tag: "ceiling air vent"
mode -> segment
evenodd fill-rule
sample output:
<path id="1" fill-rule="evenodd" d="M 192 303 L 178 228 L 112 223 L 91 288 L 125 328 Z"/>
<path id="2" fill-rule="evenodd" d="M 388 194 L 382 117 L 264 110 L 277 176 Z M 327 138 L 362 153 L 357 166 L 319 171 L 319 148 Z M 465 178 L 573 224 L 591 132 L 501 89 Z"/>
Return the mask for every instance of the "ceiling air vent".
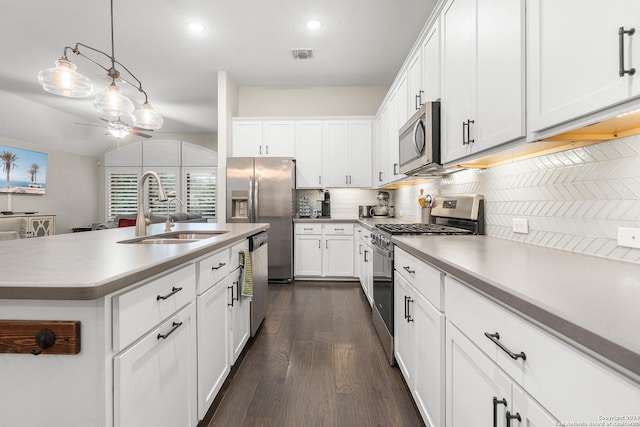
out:
<path id="1" fill-rule="evenodd" d="M 312 59 L 313 57 L 313 50 L 311 49 L 292 49 L 292 55 L 294 59 L 301 59 L 299 60 Z"/>

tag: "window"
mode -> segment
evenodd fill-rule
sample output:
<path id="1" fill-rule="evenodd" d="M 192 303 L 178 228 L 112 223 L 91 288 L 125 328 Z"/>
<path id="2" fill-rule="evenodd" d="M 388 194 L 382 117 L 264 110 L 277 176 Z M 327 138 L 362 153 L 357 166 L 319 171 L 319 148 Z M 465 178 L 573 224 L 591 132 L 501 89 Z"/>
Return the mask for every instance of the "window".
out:
<path id="1" fill-rule="evenodd" d="M 212 218 L 216 218 L 216 197 L 217 175 L 217 168 L 184 168 L 184 187 L 186 210 L 189 212 L 196 212 L 200 213 L 205 217 Z"/>
<path id="2" fill-rule="evenodd" d="M 178 182 L 180 174 L 180 168 L 173 168 L 160 167 L 152 169 L 157 172 L 159 176 L 166 194 L 169 197 L 175 196 L 176 198 L 181 199 L 180 191 Z M 156 181 L 153 177 L 147 180 L 147 193 L 146 210 L 151 209 L 154 214 L 166 215 L 167 211 L 167 202 L 162 202 L 158 201 L 158 186 Z M 181 206 L 179 201 L 175 202 L 172 202 L 169 207 L 169 212 L 173 213 L 178 212 L 183 212 L 186 210 Z"/>
<path id="3" fill-rule="evenodd" d="M 123 167 L 121 168 L 106 168 L 107 204 L 107 220 L 112 221 L 117 215 L 137 213 L 137 185 L 139 177 L 141 176 L 139 168 L 129 168 Z"/>

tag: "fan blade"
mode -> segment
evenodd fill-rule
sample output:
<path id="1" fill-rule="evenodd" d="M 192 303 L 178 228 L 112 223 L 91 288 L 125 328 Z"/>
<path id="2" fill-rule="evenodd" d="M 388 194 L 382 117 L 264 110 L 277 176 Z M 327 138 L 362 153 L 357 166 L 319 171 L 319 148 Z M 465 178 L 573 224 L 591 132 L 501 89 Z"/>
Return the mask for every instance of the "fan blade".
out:
<path id="1" fill-rule="evenodd" d="M 107 123 L 111 123 L 111 120 L 105 119 L 101 117 L 98 117 L 99 119 Z"/>
<path id="2" fill-rule="evenodd" d="M 152 136 L 137 131 L 132 128 L 130 131 L 131 134 L 139 136 L 146 138 L 150 138 Z"/>
<path id="3" fill-rule="evenodd" d="M 138 127 L 130 127 L 130 129 L 138 131 L 154 132 L 153 131 L 153 129 L 142 128 Z"/>
<path id="4" fill-rule="evenodd" d="M 74 124 L 81 125 L 97 127 L 105 128 L 105 126 L 101 125 L 92 124 L 84 123 L 74 122 Z"/>

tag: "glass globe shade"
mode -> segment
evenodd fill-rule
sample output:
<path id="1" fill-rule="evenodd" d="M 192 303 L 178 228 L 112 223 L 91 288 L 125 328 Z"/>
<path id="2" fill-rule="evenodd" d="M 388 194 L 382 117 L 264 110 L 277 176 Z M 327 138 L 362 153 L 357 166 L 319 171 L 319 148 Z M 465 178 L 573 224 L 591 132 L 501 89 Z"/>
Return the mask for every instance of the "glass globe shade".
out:
<path id="1" fill-rule="evenodd" d="M 109 133 L 116 138 L 121 139 L 125 137 L 130 133 L 127 129 L 117 128 L 107 129 Z"/>
<path id="2" fill-rule="evenodd" d="M 77 66 L 64 58 L 55 61 L 55 67 L 41 70 L 38 74 L 38 80 L 44 90 L 57 95 L 74 98 L 85 98 L 89 96 L 93 89 L 91 81 L 86 77 L 76 71 Z"/>
<path id="3" fill-rule="evenodd" d="M 156 130 L 161 128 L 163 124 L 163 119 L 161 115 L 156 111 L 152 107 L 148 102 L 145 102 L 140 109 L 133 112 L 132 118 L 134 126 L 145 129 Z"/>
<path id="4" fill-rule="evenodd" d="M 119 88 L 112 82 L 107 89 L 107 90 L 101 93 L 94 98 L 93 104 L 97 111 L 104 114 L 114 117 L 129 117 L 134 110 L 134 104 L 130 99 L 120 93 Z"/>

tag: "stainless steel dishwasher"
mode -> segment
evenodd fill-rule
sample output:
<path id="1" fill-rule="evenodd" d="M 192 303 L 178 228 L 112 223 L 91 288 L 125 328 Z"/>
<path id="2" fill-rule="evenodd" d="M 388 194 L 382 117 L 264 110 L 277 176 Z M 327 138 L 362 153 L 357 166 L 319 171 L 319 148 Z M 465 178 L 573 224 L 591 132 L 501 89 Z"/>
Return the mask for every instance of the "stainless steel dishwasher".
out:
<path id="1" fill-rule="evenodd" d="M 262 232 L 249 237 L 249 250 L 251 254 L 253 289 L 253 295 L 250 306 L 251 318 L 251 337 L 255 335 L 266 315 L 268 294 L 268 232 Z"/>

